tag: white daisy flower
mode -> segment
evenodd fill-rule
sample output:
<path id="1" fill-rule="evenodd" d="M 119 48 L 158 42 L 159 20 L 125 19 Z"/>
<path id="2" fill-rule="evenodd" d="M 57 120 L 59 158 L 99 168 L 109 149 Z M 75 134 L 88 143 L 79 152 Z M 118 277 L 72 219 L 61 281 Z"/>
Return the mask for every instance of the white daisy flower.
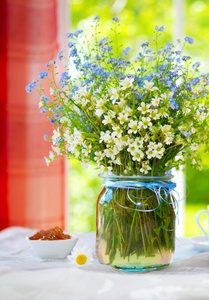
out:
<path id="1" fill-rule="evenodd" d="M 75 102 L 75 103 L 79 104 L 81 102 L 81 98 L 80 95 L 76 94 L 74 94 L 72 98 Z"/>
<path id="2" fill-rule="evenodd" d="M 167 137 L 166 135 L 165 143 L 168 145 L 172 143 L 173 141 L 173 137 L 169 135 Z"/>
<path id="3" fill-rule="evenodd" d="M 152 101 L 151 104 L 155 107 L 157 107 L 158 106 L 161 99 L 160 97 L 156 96 L 153 98 L 152 97 Z"/>
<path id="4" fill-rule="evenodd" d="M 55 128 L 53 131 L 52 141 L 54 145 L 55 145 L 58 138 L 60 138 L 60 132 L 58 127 L 57 131 Z"/>
<path id="5" fill-rule="evenodd" d="M 155 145 L 154 151 L 155 157 L 159 158 L 160 159 L 162 157 L 165 150 L 165 149 L 162 144 L 163 143 L 159 143 Z"/>
<path id="6" fill-rule="evenodd" d="M 154 150 L 150 148 L 146 151 L 147 157 L 149 159 L 150 159 L 154 157 L 155 157 Z"/>
<path id="7" fill-rule="evenodd" d="M 96 107 L 99 109 L 101 109 L 105 103 L 106 99 L 102 98 L 100 98 L 100 99 L 96 101 Z"/>
<path id="8" fill-rule="evenodd" d="M 166 118 L 169 117 L 168 113 L 164 112 L 166 111 L 161 110 L 159 113 L 160 117 Z"/>
<path id="9" fill-rule="evenodd" d="M 198 86 L 196 90 L 199 94 L 200 93 L 204 91 L 204 87 L 200 86 L 199 87 Z"/>
<path id="10" fill-rule="evenodd" d="M 104 118 L 105 119 L 101 122 L 105 125 L 113 123 L 112 122 L 112 118 L 108 115 L 105 115 Z"/>
<path id="11" fill-rule="evenodd" d="M 128 125 L 130 128 L 128 131 L 129 134 L 134 133 L 136 134 L 138 129 L 138 122 L 136 121 L 131 120 L 129 124 Z"/>
<path id="12" fill-rule="evenodd" d="M 141 168 L 140 169 L 141 172 L 145 174 L 147 174 L 150 169 L 151 171 L 151 167 L 147 164 L 143 163 Z"/>
<path id="13" fill-rule="evenodd" d="M 121 112 L 123 113 L 119 113 L 118 119 L 121 125 L 125 123 L 123 122 L 126 122 L 128 119 L 129 114 L 125 112 Z"/>
<path id="14" fill-rule="evenodd" d="M 148 113 L 150 110 L 149 111 L 150 106 L 148 103 L 147 105 L 143 102 L 140 104 L 142 105 L 137 108 L 140 112 L 141 111 L 142 114 Z"/>
<path id="15" fill-rule="evenodd" d="M 116 101 L 119 97 L 118 92 L 116 88 L 110 88 L 108 91 L 111 97 L 109 98 L 111 99 L 113 104 L 115 104 Z"/>
<path id="16" fill-rule="evenodd" d="M 131 115 L 133 110 L 130 108 L 130 107 L 126 106 L 123 112 L 124 113 L 128 113 L 126 114 Z"/>
<path id="17" fill-rule="evenodd" d="M 100 172 L 103 174 L 111 174 L 112 172 L 112 167 L 109 167 L 101 165 L 100 168 Z"/>
<path id="18" fill-rule="evenodd" d="M 142 121 L 139 122 L 139 128 L 143 127 L 145 129 L 148 127 L 152 126 L 152 122 L 149 122 L 152 120 L 148 117 L 142 117 Z"/>
<path id="19" fill-rule="evenodd" d="M 111 137 L 110 132 L 108 129 L 106 132 L 101 131 L 100 136 L 100 142 L 105 141 L 103 142 L 108 142 L 108 141 L 110 138 Z"/>
<path id="20" fill-rule="evenodd" d="M 84 246 L 85 247 L 75 247 L 71 253 L 72 254 L 67 256 L 67 257 L 70 261 L 72 265 L 76 265 L 78 266 L 90 264 L 93 260 L 93 253 L 92 249 L 88 248 Z"/>
<path id="21" fill-rule="evenodd" d="M 66 123 L 70 126 L 71 124 L 70 118 L 69 120 L 67 117 L 61 117 L 60 122 L 61 124 Z"/>
<path id="22" fill-rule="evenodd" d="M 149 148 L 154 150 L 156 145 L 154 142 L 150 142 L 148 148 L 149 146 Z"/>
<path id="23" fill-rule="evenodd" d="M 132 158 L 135 162 L 137 160 L 139 162 L 143 159 L 144 155 L 144 153 L 140 150 L 138 148 L 138 150 L 133 153 L 134 152 L 131 152 Z"/>
<path id="24" fill-rule="evenodd" d="M 208 80 L 205 78 L 201 78 L 200 81 L 200 83 L 204 85 L 208 83 Z"/>
<path id="25" fill-rule="evenodd" d="M 168 124 L 162 126 L 161 124 L 160 128 L 164 134 L 168 134 L 169 133 L 171 129 L 171 125 L 166 125 Z"/>
<path id="26" fill-rule="evenodd" d="M 112 159 L 113 161 L 115 159 L 115 155 L 118 153 L 115 153 L 115 150 L 110 148 L 106 149 L 105 148 L 104 152 L 106 156 L 107 157 Z"/>
<path id="27" fill-rule="evenodd" d="M 74 131 L 73 135 L 74 137 L 74 141 L 78 144 L 82 144 L 83 142 L 82 136 L 82 132 L 80 131 L 78 131 L 74 126 Z"/>
<path id="28" fill-rule="evenodd" d="M 86 105 L 89 101 L 87 98 L 83 97 L 81 102 L 81 106 L 83 107 L 87 106 Z"/>
<path id="29" fill-rule="evenodd" d="M 114 138 L 114 142 L 115 146 L 118 150 L 119 151 L 123 150 L 123 149 L 126 145 L 125 138 L 124 137 L 120 138 L 116 137 L 118 138 Z"/>
<path id="30" fill-rule="evenodd" d="M 195 143 L 194 142 L 191 146 L 191 150 L 194 150 L 195 151 L 199 148 L 201 147 L 197 144 Z"/>
<path id="31" fill-rule="evenodd" d="M 114 132 L 112 134 L 113 139 L 115 137 L 121 138 L 122 133 L 122 129 L 118 126 L 112 126 L 112 128 Z"/>
<path id="32" fill-rule="evenodd" d="M 134 82 L 134 78 L 130 78 L 126 77 L 125 79 L 120 81 L 120 85 L 123 87 L 120 89 L 124 90 L 132 86 L 133 82 Z"/>
<path id="33" fill-rule="evenodd" d="M 95 111 L 95 115 L 99 117 L 101 117 L 101 116 L 105 111 L 105 110 L 101 108 L 97 108 Z"/>
<path id="34" fill-rule="evenodd" d="M 113 163 L 118 165 L 122 165 L 120 157 L 118 156 L 113 162 Z"/>
<path id="35" fill-rule="evenodd" d="M 80 87 L 79 90 L 80 95 L 85 97 L 89 96 L 89 91 L 88 91 L 86 86 L 82 87 Z"/>
<path id="36" fill-rule="evenodd" d="M 92 149 L 92 145 L 91 144 L 89 145 L 84 144 L 83 146 L 84 148 L 82 150 L 82 154 L 83 152 L 84 156 L 88 156 L 88 154 L 92 151 L 91 147 Z"/>
<path id="37" fill-rule="evenodd" d="M 138 147 L 136 142 L 131 142 L 133 143 L 129 144 L 129 148 L 128 146 L 127 151 L 131 153 L 132 154 L 133 154 L 137 151 Z"/>
<path id="38" fill-rule="evenodd" d="M 197 120 L 200 120 L 201 119 L 201 115 L 199 111 L 197 111 L 195 116 L 193 117 Z"/>
<path id="39" fill-rule="evenodd" d="M 104 158 L 104 154 L 100 151 L 95 151 L 95 158 L 94 156 L 95 160 L 96 161 L 100 161 Z"/>
<path id="40" fill-rule="evenodd" d="M 156 87 L 154 87 L 154 83 L 152 82 L 150 82 L 146 80 L 144 82 L 144 87 L 147 91 L 151 91 L 158 90 L 158 88 Z"/>
<path id="41" fill-rule="evenodd" d="M 158 110 L 156 109 L 152 110 L 151 109 L 149 116 L 154 120 L 156 120 L 160 118 L 160 115 L 158 114 Z"/>

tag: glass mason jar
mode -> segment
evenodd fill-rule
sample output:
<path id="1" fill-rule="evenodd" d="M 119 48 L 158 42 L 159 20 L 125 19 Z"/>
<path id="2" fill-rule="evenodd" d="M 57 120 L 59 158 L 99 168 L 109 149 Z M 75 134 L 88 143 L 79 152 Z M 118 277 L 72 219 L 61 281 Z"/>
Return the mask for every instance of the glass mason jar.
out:
<path id="1" fill-rule="evenodd" d="M 104 179 L 104 187 L 99 196 L 97 202 L 96 233 L 96 251 L 99 261 L 104 264 L 126 271 L 144 271 L 160 269 L 168 266 L 172 259 L 175 246 L 175 210 L 176 206 L 174 197 L 171 191 L 176 187 L 175 183 L 170 182 L 171 176 L 164 175 L 160 176 L 127 176 L 109 175 L 105 176 L 101 175 Z"/>

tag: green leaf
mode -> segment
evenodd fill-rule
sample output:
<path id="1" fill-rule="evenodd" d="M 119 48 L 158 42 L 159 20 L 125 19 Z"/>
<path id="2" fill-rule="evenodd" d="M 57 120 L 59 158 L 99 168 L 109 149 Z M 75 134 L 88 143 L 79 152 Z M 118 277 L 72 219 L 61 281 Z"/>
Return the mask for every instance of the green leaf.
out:
<path id="1" fill-rule="evenodd" d="M 159 236 L 161 228 L 162 227 L 157 227 L 159 228 L 155 228 L 154 230 L 157 236 Z"/>
<path id="2" fill-rule="evenodd" d="M 156 239 L 157 241 L 157 237 L 149 236 L 151 243 L 153 244 Z"/>

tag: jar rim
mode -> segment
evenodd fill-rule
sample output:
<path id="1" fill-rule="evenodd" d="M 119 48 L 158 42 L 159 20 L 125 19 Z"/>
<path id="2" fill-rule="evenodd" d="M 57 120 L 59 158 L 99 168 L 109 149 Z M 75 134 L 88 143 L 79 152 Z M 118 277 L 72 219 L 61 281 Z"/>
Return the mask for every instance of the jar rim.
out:
<path id="1" fill-rule="evenodd" d="M 105 173 L 101 173 L 103 174 L 99 174 L 98 176 L 104 179 L 139 179 L 143 180 L 145 179 L 150 180 L 148 179 L 155 180 L 168 180 L 173 178 L 174 177 L 171 173 L 171 175 L 168 175 L 164 173 L 155 173 L 151 175 L 151 174 L 144 175 L 142 174 L 133 174 L 135 175 L 126 174 L 122 173 L 124 174 L 115 173 L 111 174 Z"/>

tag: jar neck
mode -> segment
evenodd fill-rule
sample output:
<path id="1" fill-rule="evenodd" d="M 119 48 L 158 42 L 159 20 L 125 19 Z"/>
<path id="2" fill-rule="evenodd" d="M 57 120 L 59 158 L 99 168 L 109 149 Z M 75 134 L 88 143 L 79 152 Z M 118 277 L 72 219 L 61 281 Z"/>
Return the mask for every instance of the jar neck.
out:
<path id="1" fill-rule="evenodd" d="M 165 181 L 169 181 L 175 176 L 171 175 L 167 175 L 164 173 L 156 173 L 158 174 L 150 175 L 151 174 L 143 175 L 139 174 L 135 175 L 125 174 L 99 174 L 99 177 L 103 178 L 106 182 L 106 180 L 113 181 L 135 181 L 142 182 Z"/>

